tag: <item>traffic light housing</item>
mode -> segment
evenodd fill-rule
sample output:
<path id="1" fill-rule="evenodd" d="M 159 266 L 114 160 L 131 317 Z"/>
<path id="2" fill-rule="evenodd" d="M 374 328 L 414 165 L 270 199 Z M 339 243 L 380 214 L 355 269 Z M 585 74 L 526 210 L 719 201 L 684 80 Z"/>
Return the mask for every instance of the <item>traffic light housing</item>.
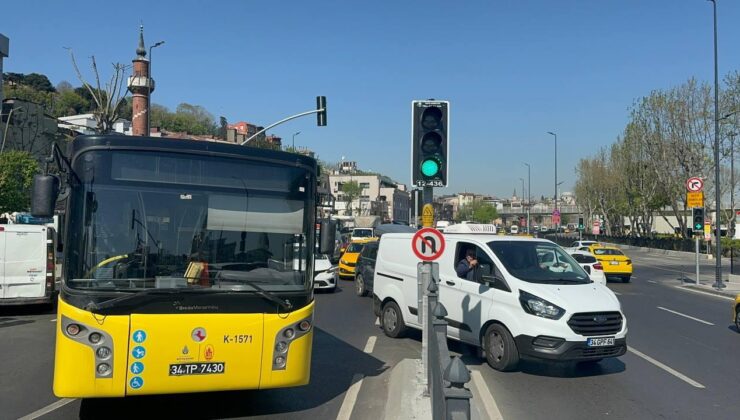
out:
<path id="1" fill-rule="evenodd" d="M 579 217 L 578 222 L 578 229 L 580 230 L 584 230 L 584 219 L 583 217 Z"/>
<path id="2" fill-rule="evenodd" d="M 317 114 L 317 126 L 325 126 L 327 125 L 326 96 L 316 96 L 316 104 Z"/>
<path id="3" fill-rule="evenodd" d="M 693 208 L 692 221 L 693 221 L 692 225 L 692 229 L 696 232 L 703 232 L 704 220 L 705 219 L 704 212 L 704 208 Z"/>
<path id="4" fill-rule="evenodd" d="M 448 186 L 449 152 L 449 101 L 415 100 L 412 104 L 412 123 L 411 168 L 412 184 L 417 187 L 444 187 Z"/>

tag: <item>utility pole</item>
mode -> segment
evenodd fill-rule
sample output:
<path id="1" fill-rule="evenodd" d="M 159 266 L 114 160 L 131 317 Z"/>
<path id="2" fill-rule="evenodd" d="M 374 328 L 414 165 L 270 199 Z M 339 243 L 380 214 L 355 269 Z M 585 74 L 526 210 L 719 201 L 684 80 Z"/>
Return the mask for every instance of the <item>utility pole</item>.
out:
<path id="1" fill-rule="evenodd" d="M 558 184 L 557 169 L 557 134 L 553 132 L 547 132 L 554 137 L 554 172 L 555 176 L 554 183 L 555 188 L 554 189 L 554 206 L 553 210 L 558 210 L 558 197 L 557 188 Z M 558 228 L 554 226 L 556 229 Z"/>
<path id="2" fill-rule="evenodd" d="M 3 83 L 3 59 L 9 56 L 9 38 L 0 33 L 0 114 L 2 114 L 2 105 L 4 100 Z M 5 139 L 5 133 L 0 140 L 4 145 Z M 10 122 L 10 115 L 7 122 Z M 6 124 L 6 132 L 7 130 L 7 123 Z"/>
<path id="3" fill-rule="evenodd" d="M 721 204 L 720 183 L 719 122 L 719 99 L 718 64 L 717 29 L 717 17 L 716 0 L 707 0 L 712 2 L 713 6 L 714 47 L 714 131 L 714 153 L 715 175 L 715 206 L 716 216 L 715 237 L 716 241 L 715 246 L 716 253 L 715 268 L 715 282 L 714 287 L 718 289 L 725 287 L 721 278 L 722 273 L 721 258 L 722 247 L 721 244 Z"/>

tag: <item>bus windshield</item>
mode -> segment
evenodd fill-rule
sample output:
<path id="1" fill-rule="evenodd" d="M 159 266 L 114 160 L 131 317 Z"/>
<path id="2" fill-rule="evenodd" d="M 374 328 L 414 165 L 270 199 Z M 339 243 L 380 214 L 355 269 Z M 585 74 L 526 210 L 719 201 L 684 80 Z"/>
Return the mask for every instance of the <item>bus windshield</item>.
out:
<path id="1" fill-rule="evenodd" d="M 309 287 L 306 274 L 313 261 L 313 246 L 312 223 L 311 179 L 307 170 L 296 167 L 218 157 L 156 152 L 93 151 L 76 158 L 74 168 L 82 183 L 72 184 L 69 221 L 68 261 L 66 283 L 69 287 L 90 290 L 123 290 L 190 288 L 206 288 L 210 291 L 231 291 L 263 289 L 269 291 L 303 291 Z"/>

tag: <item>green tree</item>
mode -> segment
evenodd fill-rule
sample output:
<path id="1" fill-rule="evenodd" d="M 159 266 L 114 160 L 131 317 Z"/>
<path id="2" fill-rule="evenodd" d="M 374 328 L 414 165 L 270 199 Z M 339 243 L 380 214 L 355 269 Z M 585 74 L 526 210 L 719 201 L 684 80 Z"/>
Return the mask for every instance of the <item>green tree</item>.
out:
<path id="1" fill-rule="evenodd" d="M 30 207 L 30 193 L 34 174 L 38 172 L 38 162 L 27 152 L 12 150 L 8 150 L 0 155 L 0 212 L 27 211 Z"/>
<path id="2" fill-rule="evenodd" d="M 465 221 L 470 221 L 487 224 L 492 223 L 498 216 L 496 208 L 491 204 L 480 201 L 474 201 L 472 203 L 462 206 L 458 212 L 456 219 L 458 222 Z"/>
<path id="3" fill-rule="evenodd" d="M 90 108 L 90 102 L 73 90 L 65 90 L 57 93 L 52 116 L 59 117 L 87 113 Z"/>
<path id="4" fill-rule="evenodd" d="M 352 202 L 359 198 L 362 192 L 362 189 L 357 181 L 352 180 L 348 182 L 341 184 L 340 190 L 343 195 L 343 201 L 346 202 L 346 215 L 352 215 Z"/>
<path id="5" fill-rule="evenodd" d="M 49 93 L 55 92 L 55 88 L 51 83 L 46 75 L 35 73 L 30 73 L 24 77 L 23 84 L 24 84 L 36 90 Z"/>

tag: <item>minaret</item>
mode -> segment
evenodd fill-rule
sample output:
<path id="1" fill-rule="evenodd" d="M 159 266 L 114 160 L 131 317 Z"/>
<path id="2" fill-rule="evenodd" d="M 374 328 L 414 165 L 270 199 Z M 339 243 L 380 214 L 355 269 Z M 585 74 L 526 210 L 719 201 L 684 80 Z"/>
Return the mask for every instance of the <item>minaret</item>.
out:
<path id="1" fill-rule="evenodd" d="M 150 73 L 150 65 L 149 61 L 146 57 L 146 49 L 144 44 L 143 31 L 143 24 L 140 28 L 139 44 L 136 50 L 137 57 L 132 60 L 133 64 L 133 74 L 128 79 L 128 88 L 132 95 L 132 135 L 137 136 L 148 136 L 150 133 L 149 120 L 149 114 L 150 96 L 155 86 L 154 80 L 149 77 Z"/>

